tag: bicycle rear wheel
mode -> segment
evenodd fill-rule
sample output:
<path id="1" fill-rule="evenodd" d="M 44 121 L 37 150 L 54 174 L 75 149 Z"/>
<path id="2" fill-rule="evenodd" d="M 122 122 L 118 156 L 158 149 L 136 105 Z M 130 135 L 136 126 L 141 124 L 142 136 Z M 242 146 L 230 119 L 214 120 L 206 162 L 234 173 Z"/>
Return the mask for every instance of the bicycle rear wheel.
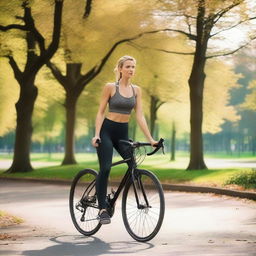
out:
<path id="1" fill-rule="evenodd" d="M 157 234 L 161 227 L 164 216 L 165 206 L 163 190 L 161 185 L 159 181 L 155 175 L 149 171 L 145 170 L 138 169 L 134 171 L 134 181 L 131 180 L 126 186 L 123 193 L 122 206 L 122 214 L 125 227 L 129 234 L 136 240 L 141 242 L 145 242 L 151 240 Z"/>
<path id="2" fill-rule="evenodd" d="M 98 204 L 95 185 L 96 180 L 98 173 L 94 170 L 90 169 L 86 169 L 79 172 L 75 177 L 72 183 L 70 191 L 69 201 L 69 205 L 71 217 L 74 225 L 78 231 L 84 235 L 89 236 L 94 234 L 100 229 L 101 225 L 98 218 L 97 219 L 99 209 L 98 208 Z"/>

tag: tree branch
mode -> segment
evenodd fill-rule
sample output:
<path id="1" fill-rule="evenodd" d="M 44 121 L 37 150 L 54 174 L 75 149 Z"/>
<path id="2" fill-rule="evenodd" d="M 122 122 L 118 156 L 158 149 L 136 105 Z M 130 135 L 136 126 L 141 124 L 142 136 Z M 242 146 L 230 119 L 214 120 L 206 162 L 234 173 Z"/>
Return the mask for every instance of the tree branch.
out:
<path id="1" fill-rule="evenodd" d="M 62 86 L 66 89 L 65 86 L 65 76 L 63 76 L 58 67 L 53 63 L 49 61 L 46 64 L 48 68 L 51 68 L 49 69 L 53 72 L 52 73 L 54 76 Z"/>
<path id="2" fill-rule="evenodd" d="M 34 35 L 35 38 L 38 43 L 40 50 L 41 55 L 44 51 L 45 53 L 45 41 L 43 37 L 40 33 L 36 28 L 35 25 L 34 20 L 31 13 L 31 8 L 25 5 L 23 8 L 24 8 L 24 20 L 25 24 L 28 28 L 30 32 Z"/>
<path id="3" fill-rule="evenodd" d="M 256 15 L 255 17 L 253 17 L 240 21 L 232 26 L 219 31 L 209 36 L 212 37 L 213 37 L 218 34 L 231 29 L 236 27 L 245 22 L 251 20 L 256 19 Z"/>
<path id="4" fill-rule="evenodd" d="M 245 1 L 243 0 L 236 0 L 235 3 L 234 3 L 231 5 L 216 13 L 216 15 L 215 13 L 213 17 L 214 21 L 214 24 L 216 24 L 221 17 L 226 13 L 235 7 L 239 5 L 243 2 Z"/>
<path id="5" fill-rule="evenodd" d="M 26 26 L 17 24 L 9 24 L 11 25 L 4 26 L 0 25 L 0 31 L 6 31 L 12 29 L 17 29 L 25 31 L 29 30 L 28 29 Z"/>
<path id="6" fill-rule="evenodd" d="M 91 12 L 92 4 L 92 0 L 86 0 L 85 12 L 84 13 L 83 17 L 84 19 L 89 17 L 89 16 Z"/>
<path id="7" fill-rule="evenodd" d="M 167 53 L 175 54 L 180 55 L 193 55 L 196 53 L 192 52 L 180 52 L 165 50 L 166 49 L 153 48 L 145 46 L 142 46 L 137 44 L 133 42 L 129 42 L 129 44 L 136 48 L 136 47 L 141 50 L 142 49 L 147 49 L 159 51 Z"/>
<path id="8" fill-rule="evenodd" d="M 186 23 L 188 27 L 189 34 L 192 34 L 191 28 L 191 24 L 188 17 L 186 17 Z"/>
<path id="9" fill-rule="evenodd" d="M 17 29 L 25 31 L 31 31 L 34 35 L 39 45 L 39 47 L 41 51 L 45 51 L 44 40 L 44 38 L 43 37 L 35 27 L 34 21 L 32 16 L 31 14 L 31 10 L 26 1 L 22 4 L 22 6 L 24 9 L 24 17 L 19 16 L 15 16 L 16 19 L 19 19 L 24 21 L 25 23 L 25 25 L 16 24 L 12 24 L 5 26 L 0 25 L 0 30 L 2 31 L 6 31 L 12 29 Z"/>
<path id="10" fill-rule="evenodd" d="M 16 19 L 24 21 L 24 17 L 16 15 L 15 17 Z"/>
<path id="11" fill-rule="evenodd" d="M 170 31 L 180 33 L 187 36 L 190 40 L 196 41 L 197 37 L 196 35 L 189 33 L 186 32 L 181 30 L 171 29 L 166 29 L 166 31 Z"/>
<path id="12" fill-rule="evenodd" d="M 12 67 L 14 74 L 15 77 L 18 82 L 19 82 L 20 86 L 23 84 L 21 83 L 20 82 L 22 78 L 22 73 L 19 68 L 16 62 L 12 56 L 10 55 L 6 55 L 8 56 L 4 56 L 7 57 L 9 60 L 10 66 Z"/>
<path id="13" fill-rule="evenodd" d="M 183 31 L 172 29 L 162 29 L 158 30 L 143 32 L 133 37 L 125 39 L 123 39 L 115 43 L 107 53 L 105 56 L 98 65 L 96 65 L 83 76 L 80 78 L 77 84 L 80 89 L 80 91 L 82 91 L 85 85 L 89 83 L 101 70 L 117 46 L 123 43 L 132 41 L 137 39 L 147 34 L 153 34 L 161 32 L 170 32 L 170 31 L 174 32 L 178 32 L 187 34 L 189 33 L 187 33 Z M 195 37 L 196 39 L 196 36 L 190 34 L 188 35 L 193 38 Z M 185 53 L 185 55 L 187 54 L 191 55 L 193 53 Z M 181 53 L 175 53 L 178 54 L 183 54 Z"/>
<path id="14" fill-rule="evenodd" d="M 251 39 L 252 40 L 248 42 L 246 44 L 242 45 L 236 49 L 232 51 L 225 53 L 218 54 L 207 56 L 206 55 L 206 59 L 208 59 L 218 57 L 226 56 L 231 55 L 243 48 L 244 48 L 252 42 L 251 41 L 253 41 L 254 39 L 255 41 L 256 37 L 254 37 Z"/>
<path id="15" fill-rule="evenodd" d="M 57 50 L 60 38 L 61 27 L 62 13 L 63 4 L 63 0 L 55 0 L 54 19 L 54 23 L 52 36 L 52 40 L 47 50 L 46 51 L 47 58 L 49 59 L 52 57 L 56 50 Z"/>
<path id="16" fill-rule="evenodd" d="M 180 33 L 185 35 L 191 40 L 192 40 L 196 41 L 197 37 L 196 35 L 188 33 L 182 30 L 172 29 L 168 29 L 167 27 L 166 29 L 162 29 L 156 30 L 151 31 L 143 32 L 139 34 L 133 38 L 129 39 L 130 41 L 133 40 L 134 40 L 144 35 L 148 34 L 152 34 L 162 32 L 175 32 Z"/>
<path id="17" fill-rule="evenodd" d="M 160 107 L 162 105 L 166 102 L 164 101 L 158 101 L 158 104 L 156 104 L 156 109 L 157 111 Z"/>
<path id="18" fill-rule="evenodd" d="M 196 20 L 196 17 L 195 16 L 191 16 L 184 13 L 182 14 L 153 14 L 154 16 L 167 17 L 184 17 L 194 19 Z"/>
<path id="19" fill-rule="evenodd" d="M 55 0 L 54 19 L 53 31 L 52 36 L 52 40 L 50 44 L 46 50 L 45 51 L 42 47 L 42 51 L 39 57 L 34 65 L 34 72 L 37 72 L 43 65 L 49 61 L 57 50 L 58 48 L 60 38 L 61 24 L 62 16 L 63 0 Z M 37 33 L 36 27 L 33 31 L 37 37 L 38 40 L 40 36 L 39 32 Z"/>

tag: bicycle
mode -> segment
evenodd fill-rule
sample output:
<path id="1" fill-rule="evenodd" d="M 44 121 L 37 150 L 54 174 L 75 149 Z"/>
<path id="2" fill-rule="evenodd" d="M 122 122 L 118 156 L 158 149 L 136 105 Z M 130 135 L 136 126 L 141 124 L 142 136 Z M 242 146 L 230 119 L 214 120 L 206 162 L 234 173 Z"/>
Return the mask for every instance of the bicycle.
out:
<path id="1" fill-rule="evenodd" d="M 111 164 L 114 166 L 125 163 L 131 160 L 132 166 L 128 168 L 119 185 L 116 191 L 112 190 L 107 196 L 106 200 L 107 204 L 107 211 L 112 218 L 115 211 L 115 203 L 123 189 L 122 206 L 122 216 L 125 227 L 131 237 L 140 242 L 145 242 L 151 240 L 157 234 L 161 227 L 163 221 L 165 208 L 165 203 L 163 190 L 161 184 L 155 174 L 147 170 L 137 168 L 139 163 L 143 161 L 146 155 L 145 146 L 151 146 L 150 143 L 137 142 L 120 140 L 120 143 L 124 143 L 127 147 L 130 153 L 130 158 L 125 159 Z M 70 191 L 69 202 L 70 213 L 74 225 L 79 232 L 86 236 L 90 236 L 96 233 L 101 227 L 98 216 L 99 208 L 98 208 L 95 184 L 98 172 L 92 169 L 84 169 L 77 174 L 73 180 Z M 147 155 L 152 155 L 162 148 L 164 154 L 164 140 L 160 139 L 156 147 L 151 153 L 147 153 Z M 142 155 L 142 147 L 144 150 Z"/>

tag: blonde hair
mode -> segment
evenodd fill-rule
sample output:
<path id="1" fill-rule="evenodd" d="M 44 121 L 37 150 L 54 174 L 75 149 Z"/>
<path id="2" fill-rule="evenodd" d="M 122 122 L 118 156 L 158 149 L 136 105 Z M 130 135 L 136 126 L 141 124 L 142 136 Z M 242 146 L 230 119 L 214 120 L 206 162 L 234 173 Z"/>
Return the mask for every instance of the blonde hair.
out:
<path id="1" fill-rule="evenodd" d="M 136 62 L 135 58 L 127 55 L 123 56 L 119 59 L 115 68 L 114 71 L 116 74 L 116 81 L 119 81 L 120 80 L 122 76 L 121 72 L 119 72 L 119 68 L 122 68 L 125 61 L 129 60 L 134 61 L 135 65 L 136 63 Z"/>

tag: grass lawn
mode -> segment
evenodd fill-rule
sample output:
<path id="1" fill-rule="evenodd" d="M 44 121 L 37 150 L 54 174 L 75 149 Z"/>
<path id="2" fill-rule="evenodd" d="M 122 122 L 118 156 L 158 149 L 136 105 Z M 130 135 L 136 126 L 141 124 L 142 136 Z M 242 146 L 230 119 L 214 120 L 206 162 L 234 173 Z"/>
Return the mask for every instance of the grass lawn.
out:
<path id="1" fill-rule="evenodd" d="M 236 153 L 231 154 L 227 154 L 224 152 L 219 152 L 215 153 L 205 153 L 203 157 L 211 159 L 213 158 L 230 159 L 236 159 L 255 160 L 256 156 L 253 156 L 252 153 L 246 152 L 241 152 L 240 154 Z M 60 162 L 62 159 L 63 161 L 64 153 L 54 153 L 50 154 L 46 153 L 31 153 L 31 161 L 39 161 L 56 162 Z M 78 162 L 82 162 L 86 160 L 87 159 L 97 159 L 95 153 L 76 153 L 75 155 L 76 159 Z M 176 158 L 188 158 L 189 156 L 189 152 L 185 151 L 177 151 L 176 154 Z M 0 154 L 0 160 L 5 160 L 12 159 L 13 155 L 11 154 L 3 153 L 5 154 Z M 170 157 L 170 153 L 166 153 L 163 157 L 167 159 Z M 160 154 L 156 156 L 160 159 L 161 154 Z M 154 154 L 153 159 L 155 156 Z"/>
<path id="2" fill-rule="evenodd" d="M 247 171 L 245 172 L 252 170 L 249 168 L 235 168 L 219 169 L 186 171 L 185 169 L 188 163 L 188 158 L 183 155 L 182 156 L 178 156 L 176 162 L 169 162 L 169 155 L 163 155 L 160 154 L 149 157 L 147 157 L 140 167 L 141 168 L 148 169 L 154 172 L 163 183 L 183 183 L 216 186 L 222 186 L 232 175 Z M 32 154 L 31 159 L 32 163 L 42 162 L 47 163 L 47 167 L 35 168 L 34 171 L 25 173 L 5 174 L 3 168 L 0 172 L 0 177 L 19 177 L 36 178 L 53 179 L 72 180 L 78 171 L 86 168 L 90 168 L 98 170 L 97 154 L 76 154 L 76 158 L 79 163 L 80 164 L 74 165 L 59 166 L 64 155 L 60 154 L 53 154 L 50 156 L 47 154 Z M 110 179 L 113 180 L 119 180 L 123 175 L 126 169 L 126 165 L 119 165 L 112 168 Z M 113 161 L 118 161 L 121 157 L 114 157 Z M 3 159 L 2 155 L 0 159 Z M 9 158 L 5 158 L 6 161 Z"/>

